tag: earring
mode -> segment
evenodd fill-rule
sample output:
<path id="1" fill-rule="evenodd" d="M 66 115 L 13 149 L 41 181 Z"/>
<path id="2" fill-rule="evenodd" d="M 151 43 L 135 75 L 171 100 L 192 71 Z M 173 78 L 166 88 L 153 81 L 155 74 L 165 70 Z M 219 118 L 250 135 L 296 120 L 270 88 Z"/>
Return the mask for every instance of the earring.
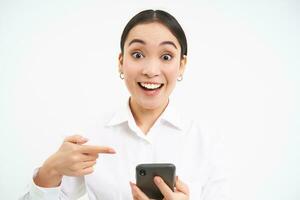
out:
<path id="1" fill-rule="evenodd" d="M 120 79 L 122 79 L 123 81 L 124 77 L 124 73 L 122 72 L 121 71 L 119 75 Z"/>
<path id="2" fill-rule="evenodd" d="M 182 81 L 183 80 L 183 76 L 181 74 L 179 77 L 178 75 L 177 81 Z"/>

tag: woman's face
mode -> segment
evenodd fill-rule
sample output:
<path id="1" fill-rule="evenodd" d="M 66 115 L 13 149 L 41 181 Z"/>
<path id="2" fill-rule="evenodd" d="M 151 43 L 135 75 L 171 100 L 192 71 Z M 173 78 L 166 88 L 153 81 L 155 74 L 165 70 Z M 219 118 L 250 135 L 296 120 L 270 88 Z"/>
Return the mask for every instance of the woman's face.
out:
<path id="1" fill-rule="evenodd" d="M 157 22 L 152 23 L 142 24 L 137 25 L 130 30 L 124 45 L 124 56 L 120 52 L 119 59 L 119 70 L 124 73 L 124 79 L 127 87 L 131 95 L 131 102 L 145 109 L 155 109 L 166 105 L 169 97 L 175 86 L 178 76 L 183 74 L 187 58 L 181 59 L 181 50 L 180 45 L 176 38 L 167 27 Z"/>

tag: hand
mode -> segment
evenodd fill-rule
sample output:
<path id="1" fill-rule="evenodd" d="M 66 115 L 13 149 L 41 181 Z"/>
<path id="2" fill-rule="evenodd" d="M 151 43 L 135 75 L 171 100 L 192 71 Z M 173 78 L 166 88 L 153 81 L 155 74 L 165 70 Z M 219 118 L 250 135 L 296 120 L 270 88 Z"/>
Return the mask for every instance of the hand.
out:
<path id="1" fill-rule="evenodd" d="M 81 176 L 89 174 L 93 172 L 93 167 L 96 163 L 97 158 L 99 153 L 115 153 L 114 149 L 107 147 L 101 146 L 81 145 L 89 141 L 81 136 L 77 135 L 74 135 L 66 138 L 61 146 L 58 151 L 48 158 L 40 169 L 37 175 L 34 179 L 34 182 L 38 185 L 42 187 L 53 187 L 59 185 L 63 176 L 63 175 L 72 176 Z"/>
<path id="2" fill-rule="evenodd" d="M 157 176 L 155 177 L 154 178 L 154 182 L 160 190 L 164 197 L 164 200 L 188 200 L 189 198 L 189 190 L 187 185 L 180 180 L 179 179 L 177 175 L 176 180 L 174 192 L 170 189 L 168 185 L 163 181 L 163 179 Z M 130 182 L 131 189 L 132 191 L 132 195 L 134 200 L 150 200 L 135 184 Z"/>

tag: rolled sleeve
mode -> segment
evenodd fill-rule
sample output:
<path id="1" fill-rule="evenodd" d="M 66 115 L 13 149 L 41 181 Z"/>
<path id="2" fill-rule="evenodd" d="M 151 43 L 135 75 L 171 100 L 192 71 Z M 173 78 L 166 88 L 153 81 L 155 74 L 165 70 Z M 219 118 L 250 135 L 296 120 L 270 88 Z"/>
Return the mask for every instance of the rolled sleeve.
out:
<path id="1" fill-rule="evenodd" d="M 39 169 L 40 168 L 38 168 L 34 170 L 34 173 L 30 183 L 29 184 L 25 193 L 19 200 L 58 200 L 59 198 L 60 193 L 61 189 L 61 186 L 49 188 L 44 188 L 36 185 L 33 180 L 35 176 L 36 176 Z"/>

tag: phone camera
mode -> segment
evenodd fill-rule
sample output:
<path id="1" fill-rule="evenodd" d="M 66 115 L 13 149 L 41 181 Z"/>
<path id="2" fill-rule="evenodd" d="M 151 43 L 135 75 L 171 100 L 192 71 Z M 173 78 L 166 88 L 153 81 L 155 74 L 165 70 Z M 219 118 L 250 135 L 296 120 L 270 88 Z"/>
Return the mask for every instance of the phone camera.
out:
<path id="1" fill-rule="evenodd" d="M 146 175 L 146 171 L 143 169 L 142 168 L 139 172 L 140 176 L 145 176 Z"/>

